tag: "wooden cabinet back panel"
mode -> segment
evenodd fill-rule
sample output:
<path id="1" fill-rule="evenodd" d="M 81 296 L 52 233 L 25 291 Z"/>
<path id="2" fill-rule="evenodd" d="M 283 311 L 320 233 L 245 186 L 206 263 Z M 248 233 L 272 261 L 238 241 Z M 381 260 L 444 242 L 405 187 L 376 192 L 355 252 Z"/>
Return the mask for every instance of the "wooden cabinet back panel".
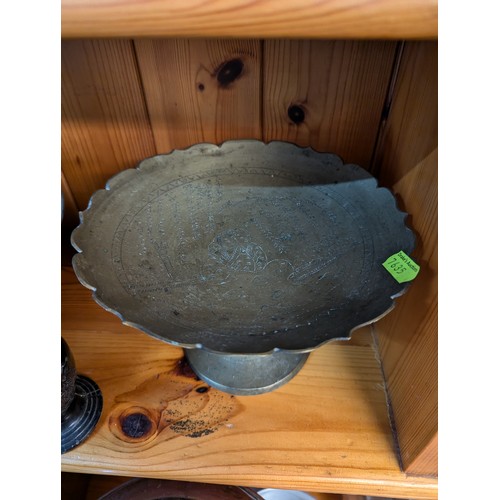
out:
<path id="1" fill-rule="evenodd" d="M 437 133 L 437 43 L 433 42 L 405 43 L 390 115 L 383 134 L 381 152 L 377 167 L 381 184 L 390 188 L 399 199 L 401 208 L 410 214 L 408 222 L 417 235 L 417 245 L 414 255 L 421 268 L 419 275 L 406 294 L 397 301 L 396 309 L 375 325 L 380 345 L 380 351 L 392 404 L 403 464 L 406 471 L 418 474 L 437 474 L 437 423 L 438 402 L 437 373 L 438 365 L 437 312 L 438 308 L 437 231 L 438 174 Z"/>
<path id="2" fill-rule="evenodd" d="M 435 63 L 437 42 L 417 42 L 406 44 L 397 77 L 392 108 L 384 109 L 397 58 L 397 42 L 368 41 L 140 39 L 134 40 L 106 40 L 64 41 L 62 47 L 62 154 L 63 192 L 67 200 L 65 222 L 70 226 L 77 224 L 77 211 L 85 209 L 93 191 L 104 187 L 107 179 L 122 169 L 134 167 L 142 158 L 203 142 L 219 143 L 232 139 L 284 140 L 338 154 L 347 162 L 357 163 L 368 169 L 375 154 L 374 172 L 380 174 L 381 183 L 391 188 L 401 199 L 403 208 L 411 213 L 410 222 L 420 237 L 416 256 L 422 265 L 421 274 L 408 294 L 399 300 L 396 309 L 378 325 L 382 359 L 393 404 L 404 463 L 409 472 L 434 473 L 432 446 L 437 430 L 436 372 L 437 258 L 436 212 L 437 198 L 437 75 Z M 425 465 L 418 465 L 419 454 L 425 454 Z"/>
<path id="3" fill-rule="evenodd" d="M 376 137 L 395 51 L 395 42 L 212 40 L 195 39 L 142 40 L 106 40 L 64 41 L 62 45 L 62 168 L 67 184 L 65 191 L 79 210 L 85 209 L 92 193 L 104 187 L 106 180 L 120 170 L 133 167 L 143 158 L 203 142 L 219 143 L 232 139 L 283 140 L 339 154 L 345 161 L 358 163 L 368 168 Z M 305 110 L 304 123 L 296 124 L 290 119 L 288 108 L 296 104 Z"/>

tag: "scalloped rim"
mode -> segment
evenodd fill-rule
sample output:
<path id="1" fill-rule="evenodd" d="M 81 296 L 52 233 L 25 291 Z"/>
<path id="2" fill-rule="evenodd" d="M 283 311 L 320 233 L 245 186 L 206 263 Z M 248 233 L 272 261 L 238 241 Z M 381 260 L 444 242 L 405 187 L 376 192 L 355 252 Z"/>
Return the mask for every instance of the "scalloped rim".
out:
<path id="1" fill-rule="evenodd" d="M 77 244 L 74 239 L 85 222 L 85 214 L 89 212 L 95 204 L 96 198 L 111 191 L 110 183 L 122 176 L 141 171 L 141 165 L 148 160 L 161 156 L 173 156 L 191 149 L 208 146 L 220 149 L 225 145 L 240 143 L 256 143 L 261 144 L 265 147 L 271 147 L 276 144 L 286 144 L 301 151 L 310 151 L 317 155 L 327 155 L 335 157 L 344 165 L 353 166 L 369 174 L 376 184 L 374 189 L 387 191 L 394 202 L 395 209 L 403 215 L 403 223 L 413 238 L 412 253 L 415 247 L 415 235 L 406 222 L 409 214 L 399 209 L 396 199 L 389 189 L 379 186 L 378 180 L 360 166 L 352 163 L 345 163 L 341 157 L 334 153 L 317 151 L 311 147 L 301 147 L 287 141 L 280 141 L 274 140 L 267 143 L 254 139 L 234 140 L 225 141 L 219 144 L 207 143 L 198 143 L 182 149 L 174 149 L 170 153 L 160 154 L 145 158 L 138 163 L 136 167 L 123 170 L 108 179 L 104 189 L 97 190 L 90 198 L 87 208 L 79 213 L 80 224 L 72 231 L 70 239 L 72 247 L 79 253 L 73 256 L 72 265 L 74 272 L 81 284 L 92 291 L 92 299 L 105 310 L 117 316 L 121 321 L 123 325 L 128 326 L 143 332 L 154 338 L 177 347 L 185 349 L 202 349 L 215 354 L 236 356 L 241 355 L 267 355 L 277 352 L 285 352 L 298 354 L 303 353 L 309 353 L 331 342 L 338 341 L 347 341 L 351 339 L 354 332 L 359 329 L 377 322 L 394 309 L 396 304 L 395 300 L 406 293 L 410 285 L 409 282 L 397 293 L 389 297 L 391 301 L 390 306 L 378 316 L 366 322 L 360 324 L 350 329 L 346 336 L 338 337 L 333 337 L 313 346 L 299 349 L 285 349 L 276 347 L 261 353 L 239 353 L 216 351 L 205 346 L 201 342 L 192 344 L 175 341 L 156 334 L 147 328 L 125 318 L 123 314 L 105 304 L 97 295 L 97 287 L 87 281 L 77 263 L 78 256 L 84 257 L 83 251 Z"/>

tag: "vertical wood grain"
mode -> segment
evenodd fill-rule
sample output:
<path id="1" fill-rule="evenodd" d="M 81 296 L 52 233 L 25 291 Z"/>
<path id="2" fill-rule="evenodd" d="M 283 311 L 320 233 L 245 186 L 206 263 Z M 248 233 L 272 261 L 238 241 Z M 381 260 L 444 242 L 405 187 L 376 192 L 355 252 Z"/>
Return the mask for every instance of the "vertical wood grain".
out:
<path id="1" fill-rule="evenodd" d="M 142 93 L 131 40 L 84 40 L 78 41 L 62 41 L 62 168 L 79 210 L 85 209 L 93 192 L 104 187 L 106 181 L 120 170 L 133 167 L 142 159 L 156 153 Z"/>
<path id="2" fill-rule="evenodd" d="M 368 169 L 376 139 L 378 127 L 390 78 L 396 47 L 396 42 L 360 41 L 311 41 L 271 40 L 264 43 L 263 97 L 264 117 L 264 141 L 285 140 L 304 146 L 310 146 L 319 151 L 335 152 L 347 162 L 354 162 Z M 299 115 L 294 122 L 293 112 L 297 107 L 303 111 L 303 118 Z"/>
<path id="3" fill-rule="evenodd" d="M 135 44 L 148 108 L 158 153 L 166 153 L 174 149 L 181 149 L 200 142 L 220 143 L 230 139 L 261 139 L 260 95 L 261 63 L 261 42 L 253 40 L 211 40 L 171 39 L 165 40 L 136 40 Z"/>
<path id="4" fill-rule="evenodd" d="M 403 464 L 408 473 L 437 475 L 437 413 L 438 409 L 437 390 L 437 308 L 438 290 L 437 267 L 437 203 L 438 199 L 437 142 L 437 42 L 412 42 L 405 45 L 391 110 L 384 133 L 377 167 L 381 184 L 390 188 L 400 200 L 400 207 L 409 214 L 408 223 L 417 235 L 417 246 L 413 255 L 421 267 L 420 273 L 404 296 L 398 299 L 395 310 L 376 324 L 381 356 L 394 413 Z"/>
<path id="5" fill-rule="evenodd" d="M 79 218 L 78 214 L 78 210 L 73 194 L 65 176 L 63 172 L 61 172 L 61 190 L 63 198 L 63 211 L 62 224 L 63 228 L 70 230 L 74 228 L 78 224 Z"/>
<path id="6" fill-rule="evenodd" d="M 407 471 L 412 474 L 425 476 L 426 475 L 437 475 L 438 465 L 438 433 L 436 433 L 420 453 L 407 467 Z"/>
<path id="7" fill-rule="evenodd" d="M 63 215 L 61 223 L 61 265 L 70 265 L 74 251 L 70 242 L 72 230 L 79 224 L 79 211 L 73 196 L 71 189 L 63 172 L 61 172 L 61 190 L 63 198 Z"/>

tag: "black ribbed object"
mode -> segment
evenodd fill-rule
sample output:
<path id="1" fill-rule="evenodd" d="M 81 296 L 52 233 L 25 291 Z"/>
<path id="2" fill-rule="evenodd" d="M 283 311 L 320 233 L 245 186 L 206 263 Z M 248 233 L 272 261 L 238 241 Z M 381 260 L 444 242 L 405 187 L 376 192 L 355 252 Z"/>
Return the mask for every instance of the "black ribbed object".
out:
<path id="1" fill-rule="evenodd" d="M 77 374 L 75 361 L 67 343 L 61 338 L 61 454 L 65 453 L 78 445 L 87 438 L 97 424 L 101 414 L 103 403 L 101 391 L 96 383 L 88 377 Z"/>

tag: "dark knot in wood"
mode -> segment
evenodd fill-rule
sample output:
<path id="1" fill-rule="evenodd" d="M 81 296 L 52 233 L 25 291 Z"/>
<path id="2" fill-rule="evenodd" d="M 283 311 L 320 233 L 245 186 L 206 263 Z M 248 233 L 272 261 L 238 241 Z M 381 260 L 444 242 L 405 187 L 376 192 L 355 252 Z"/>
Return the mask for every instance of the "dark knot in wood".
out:
<path id="1" fill-rule="evenodd" d="M 296 124 L 299 124 L 303 122 L 305 118 L 305 112 L 304 110 L 301 106 L 297 105 L 291 105 L 288 109 L 288 115 L 291 121 Z"/>
<path id="2" fill-rule="evenodd" d="M 222 64 L 217 71 L 217 79 L 221 87 L 226 87 L 228 86 L 241 76 L 244 66 L 244 62 L 240 59 L 233 59 Z"/>
<path id="3" fill-rule="evenodd" d="M 143 436 L 148 433 L 151 429 L 153 424 L 149 418 L 145 415 L 141 413 L 134 413 L 124 417 L 121 423 L 122 431 L 126 436 L 133 438 L 139 438 Z"/>

